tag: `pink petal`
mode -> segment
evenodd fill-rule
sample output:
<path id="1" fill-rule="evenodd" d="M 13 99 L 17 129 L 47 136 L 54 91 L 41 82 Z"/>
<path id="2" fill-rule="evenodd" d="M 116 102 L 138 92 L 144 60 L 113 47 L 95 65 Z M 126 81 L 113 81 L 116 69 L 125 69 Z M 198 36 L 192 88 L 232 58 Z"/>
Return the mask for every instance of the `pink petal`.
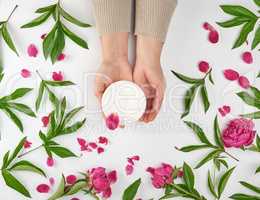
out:
<path id="1" fill-rule="evenodd" d="M 221 108 L 218 108 L 218 110 L 222 117 L 224 117 L 226 115 L 225 111 Z"/>
<path id="2" fill-rule="evenodd" d="M 58 56 L 57 60 L 59 61 L 63 61 L 65 59 L 66 55 L 63 53 L 62 53 Z"/>
<path id="3" fill-rule="evenodd" d="M 107 174 L 108 179 L 110 183 L 111 184 L 115 183 L 117 180 L 117 172 L 114 170 L 110 172 Z"/>
<path id="4" fill-rule="evenodd" d="M 105 137 L 100 136 L 98 139 L 98 143 L 107 145 L 108 143 L 108 139 Z"/>
<path id="5" fill-rule="evenodd" d="M 43 116 L 41 120 L 43 124 L 43 127 L 47 127 L 49 123 L 49 116 L 44 116 L 44 118 Z"/>
<path id="6" fill-rule="evenodd" d="M 27 52 L 30 57 L 36 57 L 38 53 L 38 49 L 37 48 L 34 44 L 30 44 L 27 49 Z"/>
<path id="7" fill-rule="evenodd" d="M 52 75 L 52 79 L 55 81 L 63 81 L 63 76 L 61 71 L 57 72 L 53 72 Z"/>
<path id="8" fill-rule="evenodd" d="M 36 187 L 38 188 L 36 188 L 39 193 L 48 193 L 50 191 L 50 187 L 46 184 L 41 184 Z"/>
<path id="9" fill-rule="evenodd" d="M 44 40 L 46 38 L 47 34 L 46 33 L 41 35 L 41 39 Z"/>
<path id="10" fill-rule="evenodd" d="M 246 79 L 248 78 L 244 76 L 240 76 L 238 81 L 240 86 L 245 89 L 248 89 L 250 87 L 250 83 L 248 79 Z"/>
<path id="11" fill-rule="evenodd" d="M 245 52 L 242 54 L 242 58 L 244 62 L 248 64 L 252 64 L 253 62 L 253 57 L 251 53 L 252 52 Z"/>
<path id="12" fill-rule="evenodd" d="M 209 63 L 205 61 L 201 61 L 201 63 L 200 61 L 198 65 L 199 71 L 200 71 L 204 73 L 207 73 L 210 67 L 209 68 Z"/>
<path id="13" fill-rule="evenodd" d="M 108 129 L 113 130 L 117 129 L 119 126 L 119 116 L 116 114 L 113 113 L 107 117 L 106 120 L 106 125 Z"/>
<path id="14" fill-rule="evenodd" d="M 80 146 L 85 146 L 87 142 L 86 141 L 85 139 L 81 138 L 77 138 L 77 140 Z"/>
<path id="15" fill-rule="evenodd" d="M 206 21 L 203 25 L 203 27 L 205 30 L 214 31 L 215 31 L 214 27 L 207 22 Z"/>
<path id="16" fill-rule="evenodd" d="M 26 69 L 22 69 L 21 71 L 21 75 L 23 78 L 27 78 L 31 76 L 31 72 L 30 71 Z"/>
<path id="17" fill-rule="evenodd" d="M 77 177 L 74 175 L 70 175 L 66 177 L 66 181 L 67 183 L 72 185 L 73 184 L 77 181 Z"/>
<path id="18" fill-rule="evenodd" d="M 239 73 L 234 70 L 230 69 L 226 69 L 225 71 L 224 69 L 224 74 L 225 78 L 231 81 L 238 80 L 239 76 Z"/>
<path id="19" fill-rule="evenodd" d="M 55 183 L 55 179 L 52 177 L 50 177 L 49 180 L 50 185 L 53 186 Z"/>
<path id="20" fill-rule="evenodd" d="M 100 147 L 98 147 L 97 150 L 98 154 L 100 154 L 104 152 L 104 148 Z"/>
<path id="21" fill-rule="evenodd" d="M 25 140 L 24 144 L 24 148 L 30 148 L 32 143 L 30 141 L 26 140 Z"/>
<path id="22" fill-rule="evenodd" d="M 131 175 L 132 174 L 134 169 L 133 166 L 128 164 L 125 168 L 126 173 L 127 175 Z"/>
<path id="23" fill-rule="evenodd" d="M 136 155 L 130 158 L 137 161 L 141 160 L 140 159 L 140 156 Z"/>
<path id="24" fill-rule="evenodd" d="M 47 160 L 47 166 L 50 167 L 54 166 L 54 159 L 52 157 L 48 157 Z"/>
<path id="25" fill-rule="evenodd" d="M 219 35 L 217 31 L 210 31 L 208 38 L 210 42 L 215 44 L 216 43 L 219 41 Z"/>
<path id="26" fill-rule="evenodd" d="M 132 158 L 127 158 L 128 163 L 132 165 L 134 165 L 134 162 Z"/>
<path id="27" fill-rule="evenodd" d="M 93 142 L 90 142 L 89 145 L 91 148 L 96 149 L 97 148 L 97 144 Z"/>
<path id="28" fill-rule="evenodd" d="M 226 113 L 228 114 L 229 112 L 230 114 L 231 108 L 232 107 L 225 105 L 224 104 L 223 109 L 225 112 Z"/>

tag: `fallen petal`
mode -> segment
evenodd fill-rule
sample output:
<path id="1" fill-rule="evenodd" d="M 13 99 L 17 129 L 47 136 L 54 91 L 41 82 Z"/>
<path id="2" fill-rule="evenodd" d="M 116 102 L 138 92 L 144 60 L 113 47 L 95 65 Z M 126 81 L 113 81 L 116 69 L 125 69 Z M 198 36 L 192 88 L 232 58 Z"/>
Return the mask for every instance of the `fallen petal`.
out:
<path id="1" fill-rule="evenodd" d="M 248 64 L 252 64 L 253 62 L 253 57 L 251 53 L 252 52 L 245 52 L 242 54 L 242 58 L 244 62 Z"/>
<path id="2" fill-rule="evenodd" d="M 36 187 L 38 188 L 36 188 L 39 193 L 48 193 L 50 191 L 50 187 L 46 184 L 41 184 Z"/>
<path id="3" fill-rule="evenodd" d="M 219 41 L 219 35 L 217 31 L 210 31 L 208 38 L 210 42 L 215 44 L 216 43 Z"/>
<path id="4" fill-rule="evenodd" d="M 132 174 L 134 169 L 133 166 L 134 165 L 128 165 L 130 164 L 126 165 L 125 170 L 127 175 L 131 175 Z"/>
<path id="5" fill-rule="evenodd" d="M 63 53 L 62 53 L 58 56 L 57 60 L 59 61 L 63 61 L 65 59 L 66 55 Z"/>
<path id="6" fill-rule="evenodd" d="M 30 44 L 27 49 L 27 52 L 30 57 L 37 57 L 38 51 L 37 47 L 33 44 Z"/>
<path id="7" fill-rule="evenodd" d="M 100 136 L 98 139 L 98 143 L 107 145 L 108 143 L 108 139 L 105 137 Z"/>
<path id="8" fill-rule="evenodd" d="M 104 152 L 104 148 L 102 147 L 98 147 L 97 150 L 98 154 L 100 154 Z"/>
<path id="9" fill-rule="evenodd" d="M 57 72 L 53 72 L 52 75 L 52 79 L 55 81 L 63 81 L 63 76 L 61 71 Z"/>
<path id="10" fill-rule="evenodd" d="M 47 127 L 49 123 L 49 116 L 44 116 L 44 118 L 43 116 L 41 120 L 43 124 L 43 127 Z"/>
<path id="11" fill-rule="evenodd" d="M 21 71 L 21 75 L 23 78 L 27 78 L 31 76 L 31 72 L 30 71 L 26 69 L 22 69 Z"/>
<path id="12" fill-rule="evenodd" d="M 238 81 L 240 86 L 245 89 L 248 89 L 250 87 L 250 83 L 248 79 L 246 79 L 248 78 L 244 76 L 240 76 Z"/>
<path id="13" fill-rule="evenodd" d="M 50 185 L 53 186 L 55 183 L 55 179 L 52 177 L 50 177 L 49 180 Z"/>
<path id="14" fill-rule="evenodd" d="M 117 129 L 119 126 L 119 116 L 116 114 L 113 113 L 107 117 L 106 120 L 106 125 L 108 129 L 113 130 Z"/>
<path id="15" fill-rule="evenodd" d="M 24 148 L 30 148 L 32 144 L 30 141 L 26 140 L 25 140 L 24 144 Z"/>
<path id="16" fill-rule="evenodd" d="M 224 104 L 223 109 L 225 112 L 226 113 L 228 114 L 229 112 L 230 114 L 231 108 L 232 107 L 225 105 Z"/>

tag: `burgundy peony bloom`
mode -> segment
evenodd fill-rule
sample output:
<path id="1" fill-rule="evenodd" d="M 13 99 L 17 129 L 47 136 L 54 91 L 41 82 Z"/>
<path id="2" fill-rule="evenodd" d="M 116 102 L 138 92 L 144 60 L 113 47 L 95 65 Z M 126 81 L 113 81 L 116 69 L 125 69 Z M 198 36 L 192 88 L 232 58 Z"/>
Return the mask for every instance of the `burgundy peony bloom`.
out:
<path id="1" fill-rule="evenodd" d="M 238 118 L 240 119 L 235 119 L 229 122 L 227 127 L 222 133 L 222 140 L 224 144 L 225 147 L 234 147 L 239 148 L 244 146 L 248 146 L 252 144 L 254 140 L 256 133 L 256 131 L 252 129 L 254 129 L 254 124 L 252 120 L 245 119 L 243 118 Z"/>

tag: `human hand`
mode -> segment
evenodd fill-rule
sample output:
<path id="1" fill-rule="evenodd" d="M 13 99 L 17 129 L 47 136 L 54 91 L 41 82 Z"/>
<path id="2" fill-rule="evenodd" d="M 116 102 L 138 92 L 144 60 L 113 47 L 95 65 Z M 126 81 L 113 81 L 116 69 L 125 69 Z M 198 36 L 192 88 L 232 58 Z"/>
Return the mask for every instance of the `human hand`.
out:
<path id="1" fill-rule="evenodd" d="M 147 100 L 147 105 L 146 110 L 143 116 L 140 120 L 147 123 L 153 121 L 157 115 L 160 109 L 161 105 L 163 101 L 165 89 L 166 85 L 165 80 L 161 66 L 160 61 L 161 52 L 163 43 L 151 37 L 147 36 L 138 36 L 137 41 L 136 61 L 134 69 L 133 78 L 134 82 L 140 86 L 143 90 L 146 96 Z"/>

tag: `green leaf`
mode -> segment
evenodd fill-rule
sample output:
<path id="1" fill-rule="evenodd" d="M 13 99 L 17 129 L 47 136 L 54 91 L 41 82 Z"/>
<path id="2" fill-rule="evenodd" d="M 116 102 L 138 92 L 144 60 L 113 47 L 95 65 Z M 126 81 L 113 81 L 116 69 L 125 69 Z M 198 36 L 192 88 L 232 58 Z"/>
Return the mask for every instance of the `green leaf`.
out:
<path id="1" fill-rule="evenodd" d="M 229 197 L 230 198 L 236 200 L 260 200 L 260 197 L 249 195 L 238 193 L 236 194 L 235 194 Z"/>
<path id="2" fill-rule="evenodd" d="M 255 4 L 260 7 L 260 0 L 254 0 Z"/>
<path id="3" fill-rule="evenodd" d="M 11 167 L 7 170 L 14 171 L 27 171 L 34 172 L 46 177 L 46 175 L 43 170 L 36 166 L 30 162 L 28 161 L 23 160 L 21 161 L 20 161 L 16 163 Z"/>
<path id="4" fill-rule="evenodd" d="M 5 154 L 3 158 L 2 170 L 3 169 L 5 169 L 7 167 L 8 163 L 8 162 L 10 151 L 9 151 L 6 153 Z"/>
<path id="5" fill-rule="evenodd" d="M 253 92 L 256 98 L 260 100 L 260 90 L 255 87 L 251 86 L 250 87 L 251 91 Z"/>
<path id="6" fill-rule="evenodd" d="M 260 166 L 256 169 L 255 174 L 256 174 L 260 172 Z"/>
<path id="7" fill-rule="evenodd" d="M 70 39 L 83 48 L 88 49 L 88 44 L 82 39 L 69 30 L 66 26 L 62 24 L 62 28 L 64 32 Z"/>
<path id="8" fill-rule="evenodd" d="M 253 119 L 260 119 L 260 111 L 256 112 L 247 114 L 240 115 L 241 117 Z"/>
<path id="9" fill-rule="evenodd" d="M 23 148 L 25 140 L 26 140 L 26 137 L 25 137 L 22 139 L 21 140 L 16 147 L 14 151 L 11 155 L 6 165 L 6 166 L 10 166 L 9 165 L 18 155 Z"/>
<path id="10" fill-rule="evenodd" d="M 220 163 L 228 169 L 228 164 L 225 160 L 219 159 L 218 159 Z"/>
<path id="11" fill-rule="evenodd" d="M 177 193 L 170 193 L 168 194 L 167 194 L 160 198 L 159 200 L 170 199 L 174 198 L 175 197 L 180 197 L 184 195 Z"/>
<path id="12" fill-rule="evenodd" d="M 220 198 L 222 193 L 223 193 L 223 192 L 230 177 L 232 173 L 235 168 L 236 167 L 234 167 L 230 169 L 224 173 L 220 179 L 218 186 L 218 198 Z"/>
<path id="13" fill-rule="evenodd" d="M 69 81 L 45 81 L 46 84 L 52 86 L 56 87 L 61 86 L 66 86 L 75 85 L 73 82 Z"/>
<path id="14" fill-rule="evenodd" d="M 255 14 L 246 8 L 242 6 L 236 5 L 222 5 L 220 6 L 221 8 L 224 12 L 234 16 L 241 16 L 255 19 L 258 17 Z"/>
<path id="15" fill-rule="evenodd" d="M 52 91 L 48 90 L 49 98 L 49 99 L 55 108 L 57 108 L 59 105 L 59 100 Z"/>
<path id="16" fill-rule="evenodd" d="M 45 59 L 47 59 L 53 48 L 54 44 L 55 35 L 57 30 L 58 24 L 59 23 L 56 23 L 52 30 L 50 32 L 46 37 L 43 42 L 43 51 Z"/>
<path id="17" fill-rule="evenodd" d="M 245 17 L 236 17 L 232 19 L 224 22 L 217 22 L 218 25 L 225 28 L 233 27 L 238 26 L 246 22 L 250 21 L 251 20 Z"/>
<path id="18" fill-rule="evenodd" d="M 190 112 L 191 107 L 195 97 L 197 89 L 198 89 L 199 85 L 194 85 L 188 90 L 187 91 L 184 98 L 185 98 L 184 100 L 184 104 L 185 110 L 181 117 L 182 118 L 183 118 L 189 114 Z"/>
<path id="19" fill-rule="evenodd" d="M 22 26 L 21 28 L 29 28 L 37 26 L 41 24 L 47 20 L 51 14 L 51 12 L 46 12 L 48 13 L 45 13 L 40 16 L 36 18 L 30 22 Z"/>
<path id="20" fill-rule="evenodd" d="M 258 134 L 256 137 L 256 145 L 259 150 L 260 150 L 260 138 Z"/>
<path id="21" fill-rule="evenodd" d="M 82 109 L 84 108 L 83 105 L 82 107 L 78 107 L 73 109 L 69 112 L 66 114 L 64 119 L 63 124 L 65 124 L 69 123 L 72 118 Z"/>
<path id="22" fill-rule="evenodd" d="M 209 170 L 208 173 L 208 187 L 212 195 L 216 198 L 217 198 L 217 193 L 216 195 L 214 184 L 211 177 L 210 172 Z"/>
<path id="23" fill-rule="evenodd" d="M 239 36 L 236 41 L 233 47 L 233 49 L 239 47 L 246 41 L 249 34 L 249 33 L 253 31 L 255 25 L 257 20 L 253 20 L 255 21 L 251 21 L 245 24 L 242 29 Z"/>
<path id="24" fill-rule="evenodd" d="M 64 33 L 62 31 L 61 26 L 59 23 L 58 27 L 54 41 L 54 43 L 53 47 L 51 51 L 51 57 L 52 63 L 55 63 L 58 57 L 62 52 L 65 46 L 65 42 Z"/>
<path id="25" fill-rule="evenodd" d="M 64 129 L 63 128 L 62 134 L 69 134 L 74 132 L 81 128 L 84 124 L 86 120 L 86 119 L 83 120 L 79 122 L 77 122 L 71 126 L 67 127 Z"/>
<path id="26" fill-rule="evenodd" d="M 218 150 L 215 150 L 211 152 L 198 163 L 195 168 L 196 169 L 200 168 L 200 167 L 209 161 L 217 157 L 222 151 Z"/>
<path id="27" fill-rule="evenodd" d="M 194 79 L 184 75 L 178 73 L 172 70 L 171 71 L 176 77 L 185 82 L 191 84 L 202 84 L 204 82 L 203 79 Z"/>
<path id="28" fill-rule="evenodd" d="M 260 25 L 256 31 L 252 44 L 251 49 L 253 50 L 254 49 L 259 45 L 260 41 Z"/>
<path id="29" fill-rule="evenodd" d="M 2 109 L 7 115 L 15 124 L 19 129 L 22 133 L 23 131 L 23 125 L 21 121 L 15 114 L 15 113 L 12 112 L 9 108 L 5 107 L 6 108 Z"/>
<path id="30" fill-rule="evenodd" d="M 193 131 L 197 136 L 202 143 L 212 146 L 215 146 L 213 145 L 212 145 L 206 136 L 203 130 L 196 124 L 192 122 L 186 121 L 184 121 L 185 124 L 193 130 Z"/>
<path id="31" fill-rule="evenodd" d="M 40 8 L 36 10 L 36 13 L 41 13 L 54 11 L 54 10 L 56 6 L 56 4 L 52 5 Z"/>
<path id="32" fill-rule="evenodd" d="M 68 149 L 63 147 L 57 146 L 49 146 L 49 148 L 48 146 L 49 150 L 58 156 L 62 158 L 75 157 L 77 157 L 75 154 Z"/>
<path id="33" fill-rule="evenodd" d="M 179 149 L 177 150 L 184 152 L 189 152 L 202 149 L 208 148 L 211 146 L 207 145 L 188 145 L 190 146 L 186 146 Z"/>
<path id="34" fill-rule="evenodd" d="M 140 178 L 138 179 L 131 184 L 130 186 L 125 189 L 123 195 L 122 200 L 134 200 L 135 197 L 137 193 L 139 187 L 141 183 L 141 179 Z"/>
<path id="35" fill-rule="evenodd" d="M 205 114 L 207 112 L 210 106 L 210 103 L 209 102 L 207 90 L 205 85 L 204 84 L 201 86 L 201 90 L 199 91 L 201 91 L 201 95 L 204 107 Z"/>
<path id="36" fill-rule="evenodd" d="M 84 23 L 75 18 L 68 13 L 62 8 L 59 6 L 59 11 L 62 16 L 67 20 L 72 23 L 81 27 L 90 27 L 92 26 L 86 23 Z"/>
<path id="37" fill-rule="evenodd" d="M 36 117 L 35 113 L 31 110 L 31 108 L 26 105 L 19 103 L 8 103 L 8 107 L 11 108 L 15 109 L 26 114 L 27 115 L 32 117 Z"/>
<path id="38" fill-rule="evenodd" d="M 4 39 L 6 43 L 9 47 L 11 49 L 15 52 L 18 57 L 19 55 L 14 44 L 10 35 L 7 29 L 7 25 L 5 22 L 2 26 L 1 32 L 2 32 L 3 39 Z"/>
<path id="39" fill-rule="evenodd" d="M 2 171 L 2 175 L 6 184 L 6 185 L 20 193 L 27 197 L 31 198 L 31 196 L 29 192 L 22 183 L 20 183 L 9 171 L 5 170 L 4 170 Z"/>
<path id="40" fill-rule="evenodd" d="M 212 77 L 212 72 L 210 72 L 209 75 L 209 80 L 214 86 L 214 81 Z"/>
<path id="41" fill-rule="evenodd" d="M 251 106 L 253 106 L 260 109 L 260 100 L 259 100 L 254 97 L 250 95 L 246 92 L 240 92 L 236 94 L 247 104 Z"/>
<path id="42" fill-rule="evenodd" d="M 184 181 L 187 186 L 189 191 L 192 192 L 194 187 L 194 175 L 190 166 L 186 163 L 184 163 L 183 168 L 183 173 L 184 173 L 183 177 Z"/>
<path id="43" fill-rule="evenodd" d="M 17 89 L 12 93 L 9 95 L 2 98 L 0 99 L 6 101 L 14 100 L 20 98 L 24 96 L 29 92 L 33 90 L 30 88 L 20 88 L 18 89 Z"/>
<path id="44" fill-rule="evenodd" d="M 71 195 L 75 194 L 84 188 L 86 188 L 87 184 L 87 181 L 85 180 L 80 180 L 78 181 L 69 188 L 68 190 L 65 194 L 65 196 Z"/>
<path id="45" fill-rule="evenodd" d="M 57 191 L 49 198 L 47 199 L 50 200 L 55 200 L 63 196 L 64 194 L 65 186 L 66 184 L 64 176 L 62 174 L 62 178 L 59 184 Z"/>
<path id="46" fill-rule="evenodd" d="M 36 111 L 38 111 L 43 97 L 44 89 L 45 85 L 44 87 L 44 83 L 45 82 L 41 81 L 39 89 L 38 94 L 35 105 Z"/>
<path id="47" fill-rule="evenodd" d="M 219 127 L 218 118 L 216 115 L 214 122 L 214 138 L 217 145 L 223 149 L 224 149 L 223 140 L 222 142 L 221 136 L 221 132 Z"/>
<path id="48" fill-rule="evenodd" d="M 249 189 L 252 191 L 253 191 L 260 194 L 260 187 L 257 187 L 253 185 L 243 181 L 240 181 L 240 184 Z"/>

